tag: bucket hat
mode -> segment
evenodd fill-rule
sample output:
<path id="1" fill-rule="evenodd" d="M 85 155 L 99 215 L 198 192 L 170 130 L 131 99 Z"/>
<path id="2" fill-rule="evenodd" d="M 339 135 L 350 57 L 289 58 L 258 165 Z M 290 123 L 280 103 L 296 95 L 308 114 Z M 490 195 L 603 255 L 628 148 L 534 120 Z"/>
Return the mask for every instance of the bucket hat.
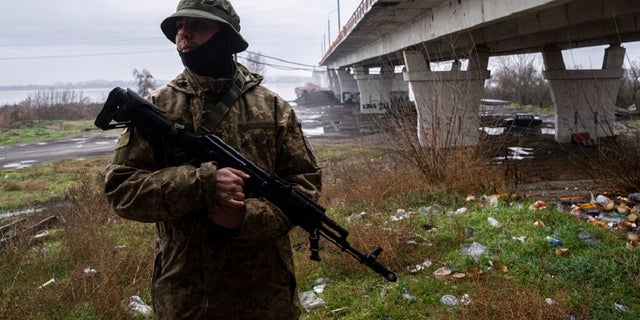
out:
<path id="1" fill-rule="evenodd" d="M 227 25 L 229 31 L 231 51 L 235 53 L 241 52 L 247 49 L 248 45 L 247 41 L 240 35 L 240 18 L 228 0 L 181 0 L 178 5 L 175 13 L 163 20 L 161 24 L 161 29 L 165 35 L 170 41 L 175 43 L 175 38 L 177 33 L 176 20 L 180 18 L 193 18 L 206 19 Z"/>

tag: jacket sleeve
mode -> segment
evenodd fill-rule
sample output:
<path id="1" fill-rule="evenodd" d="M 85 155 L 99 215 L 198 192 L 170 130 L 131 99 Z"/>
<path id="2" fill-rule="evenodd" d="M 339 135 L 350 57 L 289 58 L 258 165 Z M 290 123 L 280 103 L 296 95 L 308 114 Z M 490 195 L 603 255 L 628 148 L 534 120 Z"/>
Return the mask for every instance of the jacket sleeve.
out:
<path id="1" fill-rule="evenodd" d="M 105 178 L 105 191 L 107 199 L 116 213 L 124 218 L 144 222 L 154 222 L 177 219 L 194 210 L 204 208 L 206 203 L 215 197 L 215 184 L 216 168 L 213 163 L 205 163 L 199 168 L 187 165 L 159 169 L 149 142 L 132 130 L 127 129 L 120 137 L 111 163 L 107 166 Z"/>
<path id="2" fill-rule="evenodd" d="M 306 194 L 317 202 L 321 191 L 321 170 L 317 164 L 311 148 L 303 133 L 295 114 L 286 102 L 281 102 L 283 106 L 283 123 L 276 137 L 277 152 L 276 156 L 275 171 L 280 177 L 292 184 L 294 188 Z M 285 214 L 276 206 L 265 199 L 257 198 L 248 198 L 246 202 L 246 211 L 244 224 L 235 238 L 242 239 L 269 239 L 285 235 L 293 226 Z M 296 212 L 292 214 L 306 214 L 303 212 Z"/>

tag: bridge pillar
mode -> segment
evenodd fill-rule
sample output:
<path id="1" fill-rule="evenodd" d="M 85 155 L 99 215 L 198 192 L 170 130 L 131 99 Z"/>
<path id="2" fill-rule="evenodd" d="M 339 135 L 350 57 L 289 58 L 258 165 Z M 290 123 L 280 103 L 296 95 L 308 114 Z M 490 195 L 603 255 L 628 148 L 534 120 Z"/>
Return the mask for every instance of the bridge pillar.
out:
<path id="1" fill-rule="evenodd" d="M 339 86 L 339 97 L 342 103 L 352 103 L 359 102 L 359 96 L 360 96 L 357 82 L 354 77 L 349 71 L 339 69 L 335 71 L 336 75 Z"/>
<path id="2" fill-rule="evenodd" d="M 490 73 L 487 69 L 489 55 L 488 51 L 478 51 L 478 55 L 470 60 L 467 72 L 462 70 L 459 61 L 454 62 L 450 71 L 432 71 L 428 60 L 423 53 L 415 51 L 403 51 L 406 69 L 404 77 L 413 92 L 417 111 L 417 130 L 419 142 L 422 147 L 431 147 L 440 148 L 475 145 L 479 142 L 479 107 L 484 89 L 484 81 L 490 77 Z"/>
<path id="3" fill-rule="evenodd" d="M 623 64 L 625 49 L 618 44 L 613 44 L 606 49 L 602 69 L 582 70 L 566 70 L 561 51 L 558 47 L 548 47 L 543 49 L 543 57 L 546 69 L 544 73 L 545 78 L 550 82 L 551 94 L 555 107 L 555 140 L 560 143 L 567 143 L 572 141 L 572 135 L 576 133 L 588 133 L 591 138 L 614 136 L 615 117 L 614 112 L 616 99 L 622 82 L 623 72 Z"/>
<path id="4" fill-rule="evenodd" d="M 385 113 L 389 109 L 391 100 L 391 95 L 394 77 L 394 71 L 392 67 L 382 67 L 380 74 L 369 74 L 369 70 L 361 66 L 354 67 L 354 77 L 357 83 L 360 94 L 360 112 L 364 114 L 369 113 Z"/>
<path id="5" fill-rule="evenodd" d="M 333 96 L 341 100 L 342 93 L 341 92 L 340 82 L 338 77 L 337 70 L 329 69 L 327 69 L 327 73 L 329 81 L 329 89 L 333 94 Z"/>

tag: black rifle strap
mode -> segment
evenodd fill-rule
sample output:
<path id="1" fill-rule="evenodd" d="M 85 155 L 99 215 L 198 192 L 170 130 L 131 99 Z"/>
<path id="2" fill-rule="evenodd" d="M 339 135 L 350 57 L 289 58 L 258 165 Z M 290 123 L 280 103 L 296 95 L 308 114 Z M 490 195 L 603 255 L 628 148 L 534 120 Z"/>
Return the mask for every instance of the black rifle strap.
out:
<path id="1" fill-rule="evenodd" d="M 230 87 L 221 99 L 216 104 L 212 111 L 206 113 L 206 119 L 203 120 L 198 129 L 206 133 L 211 133 L 221 122 L 228 113 L 241 94 L 246 81 L 245 77 L 237 66 L 236 71 Z M 203 95 L 204 103 L 206 103 L 206 97 Z"/>

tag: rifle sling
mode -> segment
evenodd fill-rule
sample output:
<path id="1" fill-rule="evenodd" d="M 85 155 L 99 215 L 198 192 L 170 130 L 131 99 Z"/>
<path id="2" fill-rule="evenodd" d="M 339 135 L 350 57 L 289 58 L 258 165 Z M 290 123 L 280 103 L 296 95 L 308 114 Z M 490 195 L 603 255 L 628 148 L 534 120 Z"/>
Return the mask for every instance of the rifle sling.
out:
<path id="1" fill-rule="evenodd" d="M 246 82 L 246 80 L 239 68 L 237 68 L 231 85 L 222 98 L 217 101 L 215 106 L 211 112 L 207 112 L 205 118 L 196 131 L 202 131 L 206 133 L 211 133 L 213 129 L 217 128 L 218 126 L 230 110 L 231 106 L 235 103 L 240 96 L 243 88 Z M 203 94 L 204 104 L 208 101 Z"/>

